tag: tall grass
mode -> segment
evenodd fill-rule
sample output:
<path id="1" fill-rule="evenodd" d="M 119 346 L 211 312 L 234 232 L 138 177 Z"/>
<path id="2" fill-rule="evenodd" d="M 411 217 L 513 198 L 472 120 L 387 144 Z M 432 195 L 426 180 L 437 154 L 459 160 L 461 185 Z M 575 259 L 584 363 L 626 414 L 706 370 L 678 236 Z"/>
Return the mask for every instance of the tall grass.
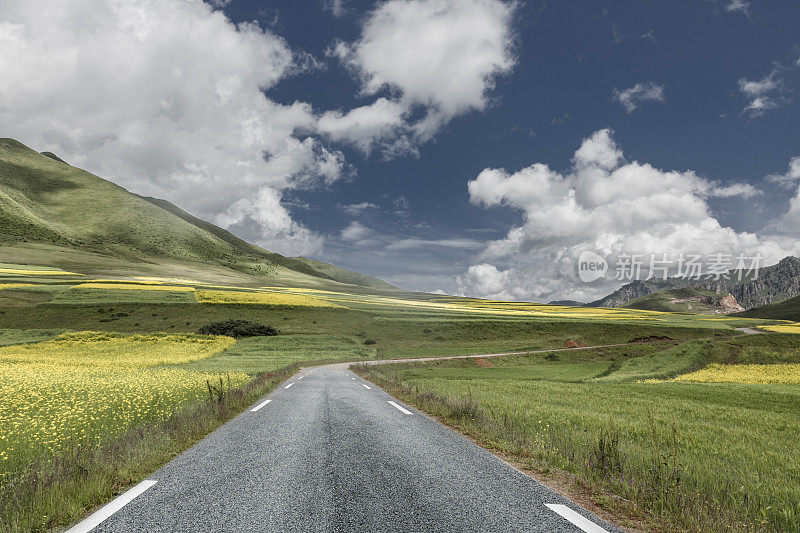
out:
<path id="1" fill-rule="evenodd" d="M 670 384 L 660 394 L 657 386 L 649 384 L 623 384 L 526 382 L 437 379 L 435 369 L 426 376 L 422 365 L 388 365 L 384 367 L 355 367 L 356 371 L 401 398 L 440 418 L 482 443 L 540 470 L 554 468 L 572 473 L 584 484 L 616 495 L 628 514 L 644 517 L 650 531 L 800 531 L 800 463 L 790 444 L 799 427 L 791 412 L 799 395 L 788 395 L 779 400 L 766 389 L 732 388 L 727 395 L 719 386 L 709 391 L 719 397 L 707 398 L 702 385 Z"/>

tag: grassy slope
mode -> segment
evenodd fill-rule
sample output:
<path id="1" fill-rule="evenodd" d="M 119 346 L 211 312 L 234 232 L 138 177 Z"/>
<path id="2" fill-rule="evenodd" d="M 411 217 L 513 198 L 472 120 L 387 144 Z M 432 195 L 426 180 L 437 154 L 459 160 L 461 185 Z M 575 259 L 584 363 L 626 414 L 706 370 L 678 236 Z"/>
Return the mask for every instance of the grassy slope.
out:
<path id="1" fill-rule="evenodd" d="M 696 297 L 705 298 L 719 299 L 721 295 L 713 291 L 694 288 L 682 288 L 655 292 L 631 301 L 618 307 L 667 312 L 691 313 L 700 314 L 716 314 L 715 306 L 702 302 L 673 302 L 673 300 L 677 300 Z"/>
<path id="2" fill-rule="evenodd" d="M 651 353 L 616 350 L 561 353 L 557 362 L 540 355 L 492 359 L 493 368 L 481 368 L 472 361 L 447 361 L 423 364 L 402 364 L 363 368 L 358 371 L 429 412 L 439 416 L 480 441 L 543 472 L 553 467 L 571 472 L 589 486 L 613 492 L 625 499 L 616 501 L 600 496 L 598 501 L 644 519 L 648 530 L 749 530 L 747 526 L 779 531 L 797 531 L 800 518 L 800 458 L 793 452 L 800 426 L 796 413 L 800 406 L 800 388 L 794 386 L 731 384 L 645 383 L 630 380 L 674 375 L 702 361 L 753 362 L 800 361 L 800 337 L 793 335 L 757 335 L 685 344 Z"/>
<path id="3" fill-rule="evenodd" d="M 770 304 L 755 308 L 736 314 L 735 316 L 754 318 L 784 320 L 791 320 L 796 321 L 800 320 L 800 296 L 796 296 L 776 303 Z"/>
<path id="4" fill-rule="evenodd" d="M 284 257 L 249 244 L 224 230 L 190 215 L 166 201 L 142 198 L 110 182 L 67 164 L 51 156 L 40 154 L 13 139 L 0 139 L 0 144 L 11 148 L 0 148 L 0 245 L 11 246 L 22 244 L 74 248 L 139 262 L 143 257 L 207 262 L 254 275 L 271 277 L 288 271 L 305 281 L 342 279 L 378 286 L 383 282 L 322 263 L 318 264 L 325 272 L 304 261 Z"/>
<path id="5" fill-rule="evenodd" d="M 239 340 L 234 347 L 221 354 L 202 360 L 180 365 L 181 368 L 206 372 L 244 372 L 256 375 L 265 372 L 277 371 L 293 364 L 316 364 L 330 362 L 366 360 L 375 358 L 375 351 L 374 347 L 364 345 L 363 341 L 357 338 L 338 335 L 283 335 L 270 337 L 255 337 Z"/>

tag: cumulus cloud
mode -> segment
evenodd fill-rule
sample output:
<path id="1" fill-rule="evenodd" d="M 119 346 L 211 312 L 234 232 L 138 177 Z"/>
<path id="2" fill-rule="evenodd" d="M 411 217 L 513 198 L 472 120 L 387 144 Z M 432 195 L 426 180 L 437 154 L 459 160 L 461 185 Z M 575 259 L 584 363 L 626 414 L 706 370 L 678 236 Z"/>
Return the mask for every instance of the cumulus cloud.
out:
<path id="1" fill-rule="evenodd" d="M 504 238 L 490 242 L 481 255 L 483 262 L 460 278 L 461 292 L 479 296 L 548 299 L 562 298 L 585 299 L 604 295 L 614 284 L 587 286 L 576 281 L 574 266 L 577 257 L 583 250 L 597 250 L 611 257 L 624 253 L 633 254 L 665 254 L 672 264 L 682 254 L 760 254 L 768 261 L 776 261 L 790 252 L 790 248 L 772 241 L 765 241 L 754 234 L 722 226 L 712 214 L 707 201 L 710 197 L 752 196 L 760 193 L 748 183 L 724 185 L 702 178 L 692 171 L 661 170 L 646 163 L 626 160 L 613 138 L 613 131 L 606 129 L 596 132 L 582 142 L 575 154 L 572 167 L 567 173 L 559 173 L 543 163 L 536 163 L 515 172 L 494 168 L 486 168 L 468 184 L 470 202 L 485 207 L 508 206 L 523 213 L 523 223 L 510 229 Z M 502 290 L 494 287 L 502 282 Z"/>
<path id="2" fill-rule="evenodd" d="M 253 23 L 234 25 L 219 11 L 199 0 L 164 2 L 155 0 L 103 2 L 76 0 L 53 3 L 42 0 L 7 0 L 0 11 L 0 124 L 4 131 L 37 148 L 52 150 L 71 162 L 141 193 L 167 198 L 192 211 L 220 223 L 250 228 L 259 242 L 286 253 L 307 253 L 317 250 L 321 240 L 292 219 L 281 201 L 284 191 L 337 181 L 344 166 L 342 154 L 325 148 L 320 141 L 297 132 L 315 130 L 316 118 L 310 105 L 300 102 L 284 105 L 270 100 L 263 92 L 308 63 L 281 38 Z"/>
<path id="3" fill-rule="evenodd" d="M 353 109 L 345 113 L 338 111 L 328 111 L 320 116 L 317 123 L 317 130 L 333 141 L 348 143 L 358 148 L 366 154 L 370 153 L 374 145 L 378 144 L 389 150 L 397 146 L 397 139 L 402 138 L 405 130 L 405 121 L 404 116 L 407 111 L 400 103 L 383 98 L 379 98 L 370 104 Z"/>
<path id="4" fill-rule="evenodd" d="M 627 113 L 632 113 L 643 102 L 664 102 L 665 100 L 663 85 L 659 85 L 653 82 L 646 83 L 638 83 L 632 87 L 621 91 L 615 88 L 613 92 L 613 98 L 623 105 Z"/>
<path id="5" fill-rule="evenodd" d="M 380 3 L 366 18 L 360 38 L 352 43 L 337 42 L 331 51 L 360 79 L 362 95 L 369 96 L 387 93 L 396 106 L 391 108 L 393 118 L 400 108 L 404 114 L 420 114 L 419 118 L 407 124 L 408 131 L 418 142 L 427 140 L 452 118 L 469 111 L 484 109 L 488 103 L 488 94 L 494 86 L 496 78 L 511 71 L 515 61 L 512 51 L 511 19 L 516 5 L 498 0 L 390 0 Z M 372 129 L 380 139 L 385 129 Z M 368 107 L 372 113 L 378 113 L 373 104 Z M 381 104 L 382 108 L 390 108 L 388 101 Z M 390 120 L 388 127 L 394 127 L 397 123 Z M 350 136 L 361 137 L 351 131 Z"/>

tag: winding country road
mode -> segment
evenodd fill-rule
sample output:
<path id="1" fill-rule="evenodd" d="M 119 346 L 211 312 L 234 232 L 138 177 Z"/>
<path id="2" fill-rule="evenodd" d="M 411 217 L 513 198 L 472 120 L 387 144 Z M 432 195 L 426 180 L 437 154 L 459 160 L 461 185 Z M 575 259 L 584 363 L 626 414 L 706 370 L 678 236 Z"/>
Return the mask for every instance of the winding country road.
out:
<path id="1" fill-rule="evenodd" d="M 480 447 L 347 370 L 347 365 L 330 365 L 301 371 L 253 406 L 73 528 L 69 532 L 212 532 L 298 531 L 331 532 L 360 531 L 590 532 L 621 531 L 513 468 Z"/>

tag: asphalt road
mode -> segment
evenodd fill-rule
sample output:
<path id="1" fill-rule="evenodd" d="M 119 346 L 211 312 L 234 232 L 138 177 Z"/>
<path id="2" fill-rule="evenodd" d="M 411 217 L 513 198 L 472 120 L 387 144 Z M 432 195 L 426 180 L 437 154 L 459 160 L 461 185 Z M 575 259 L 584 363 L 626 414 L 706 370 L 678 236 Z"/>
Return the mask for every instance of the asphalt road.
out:
<path id="1" fill-rule="evenodd" d="M 478 446 L 340 366 L 327 366 L 298 373 L 258 403 L 167 464 L 141 484 L 74 527 L 71 532 L 211 532 L 307 531 L 332 532 L 366 531 L 439 532 L 531 532 L 620 531 L 515 469 Z"/>

